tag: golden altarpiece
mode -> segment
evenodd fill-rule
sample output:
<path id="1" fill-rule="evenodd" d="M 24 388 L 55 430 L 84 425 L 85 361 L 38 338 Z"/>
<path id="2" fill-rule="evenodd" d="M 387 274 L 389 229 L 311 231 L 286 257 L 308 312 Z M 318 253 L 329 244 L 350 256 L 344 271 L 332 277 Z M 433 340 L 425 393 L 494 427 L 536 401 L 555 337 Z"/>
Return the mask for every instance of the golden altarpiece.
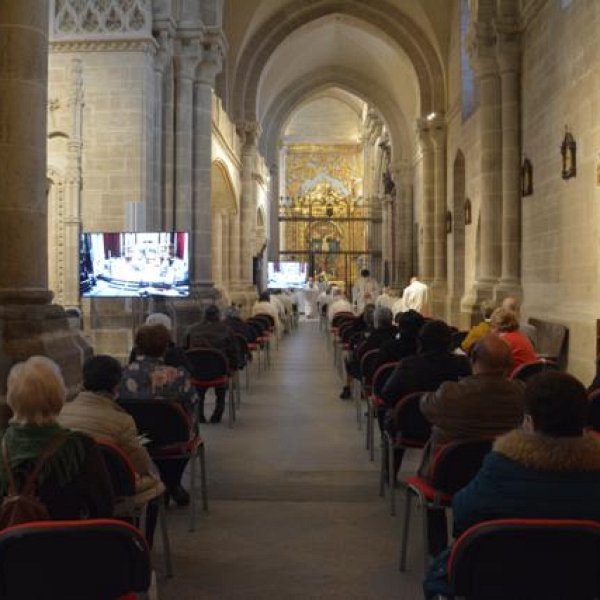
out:
<path id="1" fill-rule="evenodd" d="M 288 146 L 286 161 L 286 195 L 280 198 L 279 217 L 281 239 L 280 260 L 308 262 L 310 275 L 319 276 L 348 290 L 359 275 L 361 269 L 371 267 L 371 246 L 370 242 L 372 214 L 370 201 L 362 196 L 363 157 L 361 145 L 327 147 L 304 145 Z"/>

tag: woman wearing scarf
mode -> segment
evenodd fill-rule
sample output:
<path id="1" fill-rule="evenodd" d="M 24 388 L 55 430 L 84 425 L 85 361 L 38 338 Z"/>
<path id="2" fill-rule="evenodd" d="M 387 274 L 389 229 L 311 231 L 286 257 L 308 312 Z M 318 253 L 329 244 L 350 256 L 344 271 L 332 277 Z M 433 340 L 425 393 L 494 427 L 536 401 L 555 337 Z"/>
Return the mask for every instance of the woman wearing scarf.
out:
<path id="1" fill-rule="evenodd" d="M 7 403 L 12 410 L 13 416 L 2 440 L 7 449 L 8 462 L 19 490 L 44 449 L 59 436 L 61 440 L 43 467 L 37 480 L 37 491 L 52 519 L 75 519 L 112 517 L 113 511 L 113 493 L 110 479 L 100 452 L 92 438 L 63 428 L 55 421 L 66 399 L 66 388 L 58 366 L 50 359 L 40 356 L 34 356 L 12 367 L 7 382 Z M 8 479 L 5 465 L 0 461 L 0 496 L 5 497 L 8 489 Z"/>

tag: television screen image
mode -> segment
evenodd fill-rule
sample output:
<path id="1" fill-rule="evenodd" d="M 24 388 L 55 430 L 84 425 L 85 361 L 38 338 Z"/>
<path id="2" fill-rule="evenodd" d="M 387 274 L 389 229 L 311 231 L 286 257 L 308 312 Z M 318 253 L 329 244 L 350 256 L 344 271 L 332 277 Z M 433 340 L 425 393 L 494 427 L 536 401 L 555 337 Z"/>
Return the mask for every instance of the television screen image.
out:
<path id="1" fill-rule="evenodd" d="M 271 289 L 304 288 L 307 280 L 308 268 L 308 264 L 303 262 L 280 261 L 282 262 L 268 262 L 268 276 L 267 287 Z"/>
<path id="2" fill-rule="evenodd" d="M 80 241 L 80 295 L 84 298 L 119 297 L 141 297 L 156 296 L 185 297 L 189 295 L 189 236 L 187 232 L 104 232 L 100 233 L 82 233 Z"/>

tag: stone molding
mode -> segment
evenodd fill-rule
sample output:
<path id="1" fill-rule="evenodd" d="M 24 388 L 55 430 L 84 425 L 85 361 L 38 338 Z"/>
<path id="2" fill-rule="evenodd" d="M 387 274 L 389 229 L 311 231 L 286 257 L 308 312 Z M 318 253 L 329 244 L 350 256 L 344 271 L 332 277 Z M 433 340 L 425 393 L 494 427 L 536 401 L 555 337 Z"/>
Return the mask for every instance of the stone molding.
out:
<path id="1" fill-rule="evenodd" d="M 99 52 L 122 52 L 137 51 L 152 54 L 156 53 L 157 43 L 155 40 L 144 37 L 136 39 L 125 39 L 121 38 L 117 39 L 100 38 L 96 39 L 74 40 L 55 40 L 50 42 L 50 51 L 58 53 Z"/>
<path id="2" fill-rule="evenodd" d="M 51 19 L 50 34 L 56 40 L 63 40 L 77 38 L 87 38 L 91 36 L 105 35 L 111 37 L 125 35 L 133 33 L 150 36 L 152 32 L 152 11 L 151 0 L 51 0 Z"/>

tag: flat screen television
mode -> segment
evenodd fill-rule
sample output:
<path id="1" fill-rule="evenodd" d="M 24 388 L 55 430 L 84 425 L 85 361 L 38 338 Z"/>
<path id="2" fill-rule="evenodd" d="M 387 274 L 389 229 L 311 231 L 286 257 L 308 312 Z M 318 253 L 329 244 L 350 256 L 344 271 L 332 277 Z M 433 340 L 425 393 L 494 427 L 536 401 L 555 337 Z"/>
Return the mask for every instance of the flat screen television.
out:
<path id="1" fill-rule="evenodd" d="M 308 264 L 304 262 L 281 261 L 277 262 L 268 262 L 268 272 L 267 287 L 271 289 L 304 288 L 306 284 L 308 273 Z"/>
<path id="2" fill-rule="evenodd" d="M 80 240 L 80 294 L 82 298 L 146 297 L 155 296 L 182 297 L 189 296 L 189 236 L 187 232 L 97 232 L 95 233 L 82 233 Z"/>

